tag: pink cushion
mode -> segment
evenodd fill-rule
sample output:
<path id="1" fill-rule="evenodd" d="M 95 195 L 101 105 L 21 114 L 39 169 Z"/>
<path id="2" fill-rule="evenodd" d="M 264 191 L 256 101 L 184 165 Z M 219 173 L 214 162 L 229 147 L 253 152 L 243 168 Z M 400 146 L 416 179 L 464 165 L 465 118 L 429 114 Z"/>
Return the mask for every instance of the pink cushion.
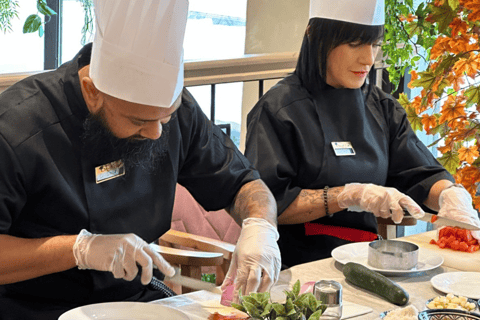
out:
<path id="1" fill-rule="evenodd" d="M 183 186 L 177 184 L 175 201 L 172 216 L 172 220 L 171 229 L 220 240 L 234 244 L 236 243 L 240 234 L 241 228 L 225 210 L 211 211 L 206 211 Z"/>

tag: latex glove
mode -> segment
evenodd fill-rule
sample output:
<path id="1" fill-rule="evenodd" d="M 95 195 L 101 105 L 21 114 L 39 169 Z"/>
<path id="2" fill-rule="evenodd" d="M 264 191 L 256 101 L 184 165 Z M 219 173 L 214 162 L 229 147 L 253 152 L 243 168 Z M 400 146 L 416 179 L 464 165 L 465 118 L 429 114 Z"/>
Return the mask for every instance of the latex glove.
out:
<path id="1" fill-rule="evenodd" d="M 115 278 L 122 278 L 128 281 L 132 281 L 138 273 L 138 266 L 142 267 L 141 280 L 142 284 L 147 285 L 150 283 L 153 273 L 153 265 L 156 265 L 161 272 L 168 276 L 173 276 L 175 272 L 173 268 L 161 255 L 156 252 L 142 239 L 134 234 L 119 234 L 109 235 L 93 234 L 84 229 L 79 234 L 73 247 L 73 251 L 76 262 L 79 269 L 92 269 L 102 271 L 108 271 L 112 272 Z"/>
<path id="2" fill-rule="evenodd" d="M 424 212 L 418 204 L 413 199 L 394 188 L 386 187 L 370 184 L 351 183 L 346 185 L 342 192 L 337 197 L 337 201 L 340 208 L 348 208 L 348 211 L 364 211 L 371 212 L 377 217 L 387 218 L 391 217 L 395 223 L 400 223 L 404 217 L 404 208 L 414 217 L 418 219 L 424 216 Z"/>
<path id="3" fill-rule="evenodd" d="M 440 210 L 438 212 L 438 216 L 449 218 L 458 221 L 480 226 L 480 222 L 478 212 L 472 207 L 472 199 L 467 190 L 462 187 L 453 186 L 443 190 L 440 194 L 439 201 Z M 480 240 L 480 231 L 472 231 L 472 236 L 478 240 Z"/>
<path id="4" fill-rule="evenodd" d="M 233 302 L 238 303 L 239 299 L 238 293 L 241 288 L 242 295 L 247 295 L 252 292 L 264 292 L 268 290 L 277 282 L 281 267 L 281 262 L 280 251 L 277 242 L 279 235 L 275 227 L 264 219 L 258 218 L 248 218 L 243 221 L 241 233 L 236 245 L 231 264 L 221 288 L 224 293 L 228 286 L 235 285 Z"/>

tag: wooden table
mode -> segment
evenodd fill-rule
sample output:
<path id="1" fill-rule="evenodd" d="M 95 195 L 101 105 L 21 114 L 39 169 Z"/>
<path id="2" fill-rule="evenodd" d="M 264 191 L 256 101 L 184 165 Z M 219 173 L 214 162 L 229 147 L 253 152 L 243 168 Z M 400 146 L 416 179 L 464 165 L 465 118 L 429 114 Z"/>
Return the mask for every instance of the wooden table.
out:
<path id="1" fill-rule="evenodd" d="M 295 266 L 281 272 L 279 281 L 277 282 L 276 287 L 288 285 L 293 285 L 298 278 L 302 284 L 311 281 L 317 281 L 323 279 L 335 280 L 342 284 L 343 290 L 343 301 L 370 307 L 373 311 L 369 313 L 353 318 L 355 320 L 378 319 L 380 313 L 393 309 L 398 307 L 369 292 L 354 286 L 346 282 L 342 272 L 343 265 L 331 258 Z M 160 304 L 177 308 L 188 314 L 191 320 L 206 320 L 210 314 L 216 311 L 225 315 L 236 310 L 232 308 L 226 307 L 220 305 L 220 292 L 216 293 L 201 291 L 194 292 L 166 299 L 159 300 L 154 302 Z M 450 272 L 461 271 L 460 267 L 455 267 L 443 265 L 432 270 L 421 273 L 411 274 L 403 276 L 389 278 L 396 282 L 406 290 L 410 296 L 409 304 L 413 305 L 420 311 L 425 309 L 425 304 L 426 300 L 443 294 L 432 287 L 430 280 L 435 275 L 446 272 Z M 409 241 L 427 238 L 433 233 L 428 234 L 422 234 L 401 238 Z"/>

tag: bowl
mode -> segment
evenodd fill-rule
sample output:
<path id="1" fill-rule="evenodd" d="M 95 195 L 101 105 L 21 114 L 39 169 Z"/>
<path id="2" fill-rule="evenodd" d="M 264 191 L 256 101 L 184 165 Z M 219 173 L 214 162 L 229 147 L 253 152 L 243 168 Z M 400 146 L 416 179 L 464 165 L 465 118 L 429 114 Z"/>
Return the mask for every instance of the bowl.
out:
<path id="1" fill-rule="evenodd" d="M 431 310 L 426 310 L 419 313 L 418 318 L 420 320 L 480 320 L 480 314 L 476 313 L 452 309 L 433 309 Z"/>
<path id="2" fill-rule="evenodd" d="M 473 299 L 467 298 L 467 300 L 469 303 L 473 303 L 475 306 L 476 307 L 472 310 L 470 310 L 472 313 L 472 311 L 474 312 L 478 311 L 478 306 L 477 303 L 479 302 Z M 437 309 L 435 308 L 429 308 L 428 305 L 429 303 L 435 299 L 436 298 L 432 298 L 426 301 L 426 308 L 432 310 Z M 469 311 L 468 310 L 462 308 L 461 310 L 465 311 Z"/>
<path id="3" fill-rule="evenodd" d="M 419 249 L 418 245 L 408 242 L 393 240 L 377 240 L 369 243 L 368 252 L 368 264 L 378 269 L 395 270 L 410 270 L 416 268 L 418 261 L 418 257 Z"/>

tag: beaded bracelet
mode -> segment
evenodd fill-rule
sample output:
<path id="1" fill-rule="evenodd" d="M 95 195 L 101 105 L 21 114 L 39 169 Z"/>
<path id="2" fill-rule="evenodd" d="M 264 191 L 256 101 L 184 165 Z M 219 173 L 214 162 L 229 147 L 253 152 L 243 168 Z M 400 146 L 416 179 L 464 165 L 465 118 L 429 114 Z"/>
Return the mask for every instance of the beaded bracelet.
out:
<path id="1" fill-rule="evenodd" d="M 333 215 L 334 214 L 329 212 L 328 203 L 328 191 L 329 187 L 327 186 L 325 186 L 323 192 L 324 203 L 325 213 L 328 217 L 332 217 Z"/>

